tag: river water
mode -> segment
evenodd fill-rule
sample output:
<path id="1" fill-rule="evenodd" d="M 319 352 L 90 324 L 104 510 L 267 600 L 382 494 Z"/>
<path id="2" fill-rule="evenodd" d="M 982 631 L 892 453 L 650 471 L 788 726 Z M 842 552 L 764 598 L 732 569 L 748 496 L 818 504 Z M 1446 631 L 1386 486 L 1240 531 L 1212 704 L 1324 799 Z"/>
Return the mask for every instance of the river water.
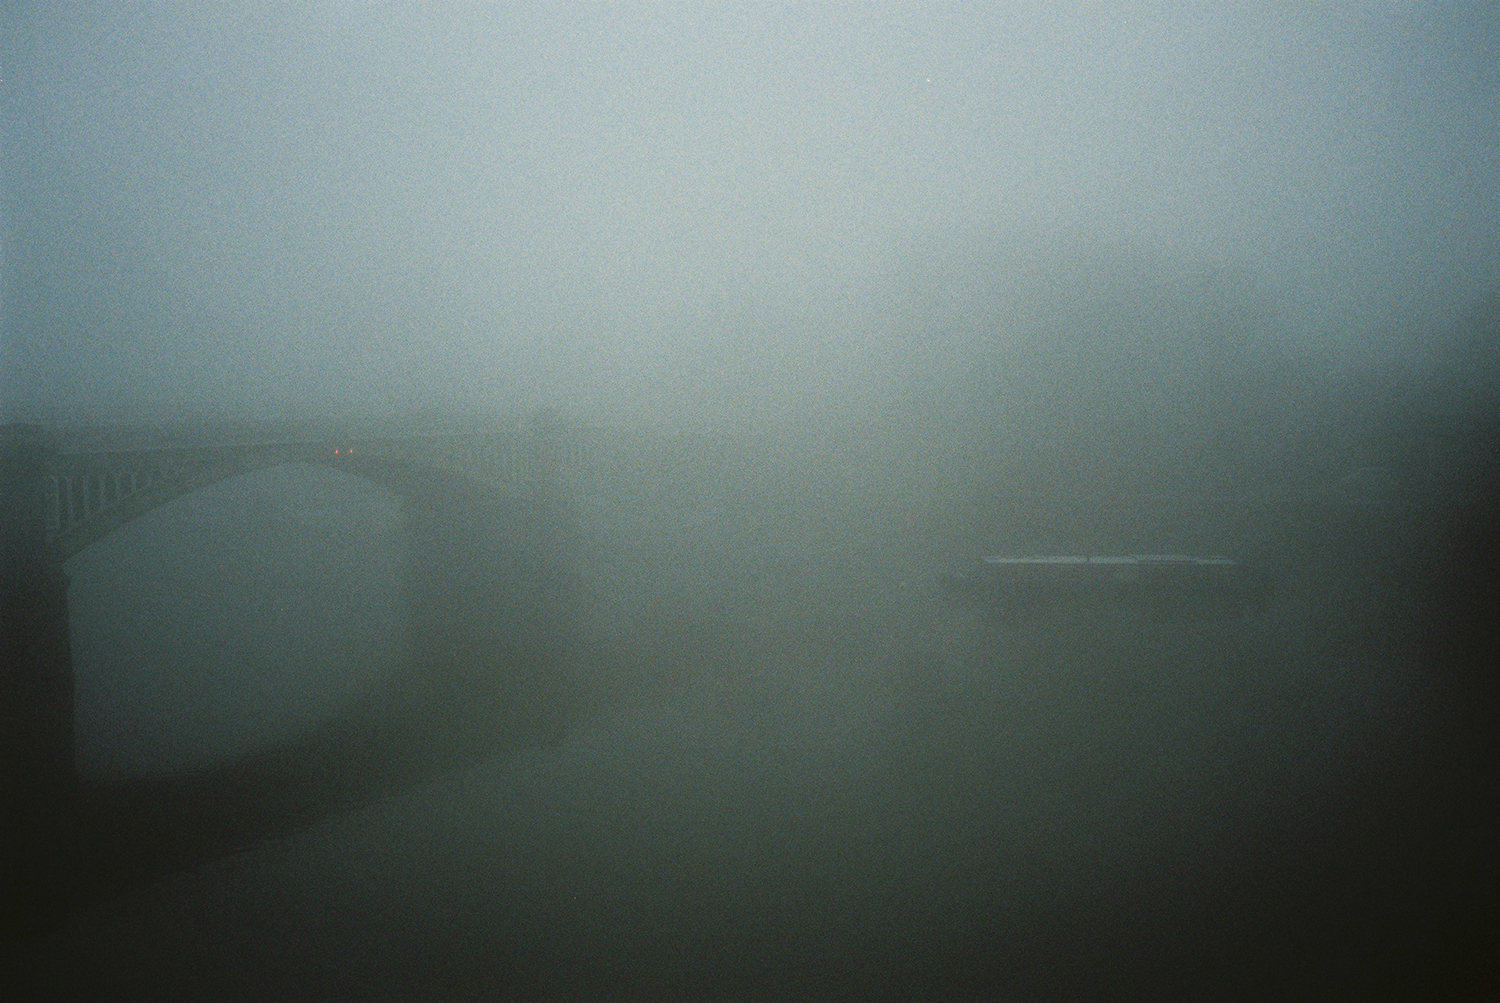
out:
<path id="1" fill-rule="evenodd" d="M 768 606 L 676 680 L 594 712 L 554 747 L 469 765 L 383 801 L 88 910 L 59 932 L 10 950 L 6 960 L 45 994 L 211 999 L 943 998 L 1193 993 L 1233 986 L 1287 987 L 1326 961 L 1329 980 L 1355 968 L 1367 941 L 1319 932 L 1354 901 L 1363 871 L 1339 870 L 1350 855 L 1396 852 L 1359 834 L 1393 827 L 1377 805 L 1417 803 L 1433 734 L 1442 728 L 1441 693 L 1410 658 L 1310 641 L 1321 634 L 1307 594 L 1289 585 L 1249 620 L 1226 624 L 1166 624 L 1141 614 L 999 625 L 915 591 L 907 610 L 826 613 Z M 143 774 L 203 765 L 300 734 L 376 683 L 404 657 L 400 504 L 373 487 L 332 472 L 286 467 L 218 486 L 144 519 L 71 563 L 80 765 L 87 776 Z M 1433 872 L 1448 882 L 1467 862 Z"/>

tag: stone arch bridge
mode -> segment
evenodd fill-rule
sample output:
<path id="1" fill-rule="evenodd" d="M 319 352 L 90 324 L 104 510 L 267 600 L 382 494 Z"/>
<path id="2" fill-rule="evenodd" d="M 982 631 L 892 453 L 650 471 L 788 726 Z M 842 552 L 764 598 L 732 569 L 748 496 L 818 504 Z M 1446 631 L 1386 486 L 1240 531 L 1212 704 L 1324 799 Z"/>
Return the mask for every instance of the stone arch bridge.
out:
<path id="1" fill-rule="evenodd" d="M 309 463 L 341 469 L 381 485 L 401 497 L 407 512 L 408 535 L 430 545 L 413 547 L 419 565 L 407 571 L 447 602 L 470 593 L 475 583 L 498 594 L 523 577 L 529 586 L 556 586 L 565 557 L 567 507 L 560 488 L 562 468 L 567 462 L 555 423 L 543 420 L 530 428 L 415 436 L 297 439 L 243 436 L 232 442 L 146 446 L 128 442 L 68 446 L 57 433 L 35 425 L 0 426 L 0 548 L 0 600 L 4 631 L 0 652 L 0 791 L 17 814 L 69 799 L 79 784 L 74 767 L 73 684 L 64 560 L 141 515 L 216 482 L 286 463 Z M 461 656 L 450 613 L 435 601 L 413 610 L 414 632 L 428 635 L 436 658 Z M 469 645 L 512 643 L 520 617 L 536 620 L 539 606 L 512 597 L 503 611 L 510 636 L 469 638 Z"/>

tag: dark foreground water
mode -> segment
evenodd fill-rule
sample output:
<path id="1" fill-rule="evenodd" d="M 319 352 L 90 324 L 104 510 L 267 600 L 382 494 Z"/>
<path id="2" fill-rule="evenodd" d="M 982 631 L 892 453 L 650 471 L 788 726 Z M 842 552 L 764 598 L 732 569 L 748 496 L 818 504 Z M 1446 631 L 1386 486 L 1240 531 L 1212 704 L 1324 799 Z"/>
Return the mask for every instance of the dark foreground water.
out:
<path id="1" fill-rule="evenodd" d="M 62 930 L 3 946 L 13 983 L 42 998 L 389 999 L 1260 998 L 1456 994 L 1492 984 L 1495 878 L 1493 785 L 1467 724 L 1460 690 L 1390 621 L 1420 616 L 1411 603 L 1333 573 L 1284 582 L 1264 609 L 1237 623 L 1179 624 L 1131 613 L 998 623 L 942 605 L 916 585 L 903 609 L 764 607 L 718 644 L 699 651 L 686 677 L 585 718 L 558 746 L 476 763 L 380 802 L 84 911 Z M 295 707 L 310 721 L 344 698 L 346 653 L 394 629 L 383 618 L 400 598 L 367 583 L 385 559 L 368 547 L 340 560 L 368 562 L 362 586 L 332 604 L 345 623 L 323 655 L 302 656 Z M 111 704 L 95 695 L 80 743 L 96 761 L 148 772 L 192 758 L 130 737 L 129 722 L 180 712 L 181 700 Z M 204 686 L 222 711 L 285 706 L 226 670 L 219 690 Z M 268 734 L 296 732 L 296 713 L 284 711 Z M 350 570 L 325 554 L 330 582 Z"/>

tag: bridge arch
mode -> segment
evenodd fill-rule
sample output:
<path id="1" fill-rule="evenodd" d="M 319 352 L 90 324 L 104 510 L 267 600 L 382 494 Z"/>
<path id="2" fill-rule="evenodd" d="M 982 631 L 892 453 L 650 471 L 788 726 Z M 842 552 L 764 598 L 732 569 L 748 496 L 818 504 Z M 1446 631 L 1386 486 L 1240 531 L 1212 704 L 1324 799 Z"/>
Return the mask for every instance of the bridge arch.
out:
<path id="1" fill-rule="evenodd" d="M 513 438 L 462 436 L 304 443 L 254 443 L 223 446 L 65 453 L 39 428 L 9 426 L 4 437 L 4 605 L 5 625 L 3 725 L 5 747 L 0 752 L 3 786 L 50 798 L 46 791 L 74 783 L 73 683 L 64 560 L 144 514 L 207 486 L 270 467 L 300 462 L 344 471 L 392 492 L 403 501 L 407 517 L 407 578 L 420 586 L 411 612 L 414 641 L 425 644 L 432 660 L 456 660 L 491 643 L 513 651 L 526 623 L 542 634 L 551 626 L 541 614 L 565 606 L 559 599 L 570 583 L 558 544 L 568 535 L 534 475 L 536 449 L 517 449 Z M 472 617 L 460 625 L 443 602 L 491 594 L 506 597 L 490 601 L 489 617 Z M 446 457 L 464 463 L 477 453 L 486 457 L 487 482 L 432 462 Z M 508 595 L 518 581 L 537 585 L 537 598 Z"/>

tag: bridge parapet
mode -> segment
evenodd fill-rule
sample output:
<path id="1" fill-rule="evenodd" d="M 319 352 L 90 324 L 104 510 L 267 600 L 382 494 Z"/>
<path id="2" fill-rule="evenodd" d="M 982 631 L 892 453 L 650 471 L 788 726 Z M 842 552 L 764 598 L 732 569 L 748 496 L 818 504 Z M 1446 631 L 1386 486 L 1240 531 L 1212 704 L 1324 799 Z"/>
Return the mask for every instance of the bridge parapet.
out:
<path id="1" fill-rule="evenodd" d="M 298 462 L 353 469 L 366 460 L 455 470 L 515 498 L 537 494 L 539 467 L 556 473 L 556 462 L 541 459 L 538 444 L 511 432 L 493 432 L 331 439 L 320 441 L 242 441 L 215 445 L 83 450 L 59 448 L 60 437 L 41 428 L 7 426 L 8 455 L 15 454 L 13 483 L 25 482 L 25 489 L 14 491 L 8 521 L 13 536 L 33 540 L 57 563 L 147 512 L 211 484 L 269 467 Z"/>
<path id="2" fill-rule="evenodd" d="M 66 560 L 89 544 L 148 511 L 212 483 L 274 465 L 298 461 L 316 462 L 327 452 L 320 444 L 242 444 L 233 446 L 63 453 L 52 453 L 48 459 L 42 481 L 44 538 L 57 560 Z"/>

